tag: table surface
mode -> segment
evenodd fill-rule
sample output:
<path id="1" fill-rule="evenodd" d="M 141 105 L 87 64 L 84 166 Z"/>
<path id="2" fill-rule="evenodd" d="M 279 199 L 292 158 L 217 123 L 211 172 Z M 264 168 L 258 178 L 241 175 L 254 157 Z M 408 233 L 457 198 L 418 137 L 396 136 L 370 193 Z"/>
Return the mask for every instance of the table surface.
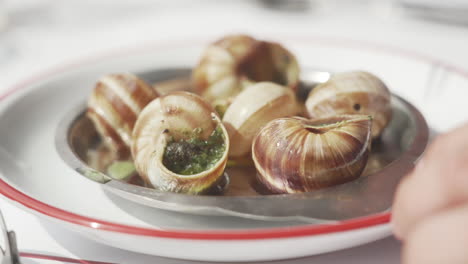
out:
<path id="1" fill-rule="evenodd" d="M 115 5 L 111 11 L 103 8 L 109 4 L 109 0 L 101 0 L 97 9 L 89 9 L 89 5 L 80 1 L 67 1 L 67 6 L 60 1 L 30 1 L 30 7 L 9 4 L 11 25 L 6 33 L 0 35 L 0 73 L 0 93 L 22 80 L 48 68 L 105 51 L 165 39 L 179 39 L 192 36 L 219 36 L 233 32 L 245 32 L 256 35 L 279 33 L 283 34 L 332 36 L 371 41 L 418 51 L 468 69 L 468 55 L 466 48 L 468 41 L 468 27 L 420 20 L 407 16 L 400 10 L 389 5 L 387 1 L 357 1 L 361 7 L 351 5 L 337 9 L 332 6 L 315 5 L 315 9 L 301 12 L 286 12 L 261 8 L 255 1 L 204 1 L 200 4 L 193 1 L 122 1 Z M 96 243 L 69 231 L 43 221 L 15 206 L 12 202 L 5 198 L 0 200 L 0 206 L 9 227 L 16 231 L 20 251 L 31 252 L 74 258 L 121 263 L 188 263 L 184 261 L 138 254 L 116 249 Z M 364 263 L 399 264 L 400 244 L 392 237 L 366 245 L 328 254 L 299 259 L 274 262 L 292 264 L 307 263 L 324 264 L 333 263 Z M 25 259 L 23 263 L 48 263 L 44 260 Z"/>

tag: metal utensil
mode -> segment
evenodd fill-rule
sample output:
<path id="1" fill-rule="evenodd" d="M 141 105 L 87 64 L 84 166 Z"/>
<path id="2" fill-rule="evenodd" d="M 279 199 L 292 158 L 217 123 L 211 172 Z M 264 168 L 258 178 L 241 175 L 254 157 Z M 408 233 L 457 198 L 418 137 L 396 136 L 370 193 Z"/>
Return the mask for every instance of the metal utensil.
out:
<path id="1" fill-rule="evenodd" d="M 2 231 L 1 241 L 0 248 L 0 264 L 20 264 L 19 254 L 17 246 L 16 237 L 14 231 L 8 231 L 2 212 L 0 210 L 0 227 Z"/>
<path id="2" fill-rule="evenodd" d="M 112 178 L 95 168 L 91 167 L 86 153 L 100 144 L 100 139 L 90 121 L 85 114 L 85 104 L 79 106 L 67 113 L 58 126 L 56 133 L 56 149 L 65 162 L 80 174 L 102 185 L 105 191 L 115 194 L 131 201 L 151 207 L 187 213 L 209 215 L 227 215 L 264 220 L 297 220 L 318 223 L 326 223 L 384 212 L 391 207 L 394 193 L 399 180 L 414 167 L 414 162 L 420 157 L 428 141 L 428 127 L 421 113 L 409 103 L 400 97 L 392 95 L 393 119 L 379 141 L 373 143 L 373 151 L 369 161 L 366 175 L 354 181 L 340 185 L 303 194 L 263 195 L 256 193 L 250 182 L 255 174 L 255 170 L 246 168 L 231 168 L 226 171 L 231 177 L 229 190 L 240 188 L 252 188 L 246 192 L 234 193 L 230 191 L 225 196 L 191 195 L 165 192 L 131 184 Z M 140 76 L 148 81 L 165 81 L 173 78 L 188 76 L 190 69 L 166 69 L 140 73 Z M 309 89 L 327 80 L 331 73 L 305 69 L 302 89 Z"/>
<path id="3" fill-rule="evenodd" d="M 463 25 L 468 25 L 468 4 L 464 3 L 460 1 L 432 1 L 398 0 L 399 7 L 406 13 L 421 18 L 440 22 L 456 24 Z"/>

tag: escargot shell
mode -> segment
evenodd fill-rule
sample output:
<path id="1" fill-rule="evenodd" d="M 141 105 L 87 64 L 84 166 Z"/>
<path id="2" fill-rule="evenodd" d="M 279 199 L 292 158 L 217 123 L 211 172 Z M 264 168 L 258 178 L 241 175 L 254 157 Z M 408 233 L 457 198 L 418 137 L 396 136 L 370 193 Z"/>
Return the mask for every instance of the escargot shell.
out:
<path id="1" fill-rule="evenodd" d="M 298 117 L 277 119 L 267 124 L 258 134 L 255 138 L 252 147 L 252 155 L 257 171 L 257 177 L 260 184 L 273 193 L 295 193 L 306 192 L 350 181 L 359 177 L 362 173 L 366 165 L 371 145 L 371 130 L 372 120 L 369 116 L 359 115 L 343 115 L 327 118 L 312 120 Z"/>
<path id="2" fill-rule="evenodd" d="M 314 88 L 310 93 L 306 101 L 306 106 L 308 114 L 311 119 L 316 118 L 332 116 L 342 114 L 356 114 L 371 115 L 373 119 L 372 136 L 375 138 L 379 136 L 390 121 L 392 116 L 391 99 L 391 95 L 386 85 L 376 76 L 367 72 L 358 71 L 354 72 L 339 73 L 332 76 L 330 80 Z"/>
<path id="3" fill-rule="evenodd" d="M 157 82 L 152 84 L 154 90 L 160 95 L 164 95 L 172 92 L 181 91 L 190 91 L 191 89 L 191 82 L 189 77 L 182 77 L 184 78 L 179 78 L 163 81 Z"/>
<path id="4" fill-rule="evenodd" d="M 172 92 L 153 101 L 142 111 L 134 127 L 133 134 L 132 154 L 134 159 L 136 169 L 145 182 L 150 186 L 165 191 L 195 194 L 202 193 L 217 183 L 223 174 L 227 161 L 227 154 L 229 150 L 229 138 L 226 130 L 212 107 L 200 97 L 194 94 L 186 92 Z M 173 172 L 164 165 L 163 159 L 166 148 L 171 141 L 189 140 L 195 137 L 201 140 L 207 140 L 216 128 L 221 129 L 225 148 L 221 158 L 211 167 L 204 171 L 189 175 L 184 175 Z"/>
<path id="5" fill-rule="evenodd" d="M 294 94 L 291 89 L 287 89 L 286 87 L 269 82 L 261 82 L 253 85 L 244 90 L 236 97 L 228 108 L 223 118 L 223 121 L 230 137 L 231 142 L 236 142 L 230 147 L 229 156 L 232 158 L 239 158 L 247 156 L 251 151 L 251 147 L 254 136 L 258 133 L 263 126 L 272 120 L 278 118 L 292 116 L 296 114 L 299 110 Z"/>
<path id="6" fill-rule="evenodd" d="M 277 83 L 296 90 L 299 82 L 299 67 L 296 58 L 287 50 L 279 44 L 265 41 L 257 40 L 249 36 L 243 35 L 229 35 L 208 46 L 201 58 L 200 62 L 194 69 L 192 74 L 193 86 L 195 92 L 201 95 L 211 103 L 217 100 L 224 100 L 237 95 L 247 86 L 257 82 L 268 81 Z"/>
<path id="7" fill-rule="evenodd" d="M 96 84 L 88 100 L 87 116 L 91 119 L 106 145 L 118 154 L 117 156 L 126 159 L 130 154 L 130 147 L 132 140 L 132 131 L 138 116 L 142 110 L 147 104 L 158 96 L 152 87 L 136 76 L 129 73 L 111 74 L 102 77 Z"/>

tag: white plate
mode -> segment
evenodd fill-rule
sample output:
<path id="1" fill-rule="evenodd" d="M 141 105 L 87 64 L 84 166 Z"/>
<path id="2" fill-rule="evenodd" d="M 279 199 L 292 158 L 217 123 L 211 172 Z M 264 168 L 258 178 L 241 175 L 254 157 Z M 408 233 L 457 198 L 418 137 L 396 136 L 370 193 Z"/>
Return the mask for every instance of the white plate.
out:
<path id="1" fill-rule="evenodd" d="M 109 72 L 141 72 L 151 69 L 193 65 L 197 60 L 204 46 L 209 40 L 193 40 L 177 43 L 156 43 L 72 64 L 26 81 L 0 96 L 0 193 L 32 212 L 101 242 L 117 247 L 144 253 L 177 258 L 214 261 L 242 261 L 271 260 L 298 257 L 327 252 L 367 243 L 390 235 L 389 222 L 390 215 L 386 213 L 345 221 L 332 225 L 304 224 L 297 222 L 270 222 L 249 220 L 231 217 L 196 216 L 154 209 L 134 204 L 107 193 L 97 184 L 77 174 L 63 162 L 56 152 L 54 144 L 54 133 L 58 122 L 69 109 L 85 100 L 98 77 Z M 303 66 L 340 71 L 357 69 L 370 71 L 381 77 L 395 93 L 403 97 L 421 109 L 431 127 L 440 132 L 467 120 L 467 114 L 457 109 L 464 109 L 468 82 L 468 72 L 409 51 L 363 42 L 315 37 L 305 38 L 283 38 L 284 42 L 297 56 Z"/>

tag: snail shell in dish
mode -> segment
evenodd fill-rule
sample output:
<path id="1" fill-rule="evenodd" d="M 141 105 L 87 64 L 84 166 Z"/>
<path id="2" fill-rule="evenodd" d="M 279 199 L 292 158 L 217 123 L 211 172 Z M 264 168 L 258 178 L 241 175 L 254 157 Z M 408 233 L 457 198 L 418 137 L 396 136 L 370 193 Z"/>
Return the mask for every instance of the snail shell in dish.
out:
<path id="1" fill-rule="evenodd" d="M 191 82 L 189 77 L 185 78 L 180 78 L 174 79 L 153 83 L 153 89 L 160 95 L 164 95 L 172 92 L 181 91 L 190 91 L 191 89 Z"/>
<path id="2" fill-rule="evenodd" d="M 249 36 L 243 35 L 229 35 L 215 42 L 207 47 L 198 64 L 194 69 L 192 74 L 193 86 L 195 92 L 201 95 L 211 103 L 216 100 L 229 98 L 235 96 L 252 83 L 266 81 L 274 82 L 290 88 L 295 91 L 299 82 L 299 66 L 295 56 L 279 44 L 271 42 L 257 40 Z"/>
<path id="3" fill-rule="evenodd" d="M 267 124 L 258 134 L 255 138 L 252 147 L 252 155 L 257 171 L 257 177 L 260 184 L 273 193 L 297 193 L 306 192 L 350 181 L 359 177 L 366 166 L 371 146 L 371 133 L 372 117 L 363 115 L 343 115 L 321 119 L 311 120 L 299 117 L 277 119 Z"/>
<path id="4" fill-rule="evenodd" d="M 111 74 L 102 77 L 96 84 L 88 100 L 87 116 L 91 119 L 106 145 L 116 152 L 118 157 L 124 159 L 130 156 L 130 147 L 132 140 L 132 131 L 138 116 L 142 110 L 147 104 L 159 95 L 152 88 L 152 87 L 136 76 L 129 73 Z"/>
<path id="5" fill-rule="evenodd" d="M 295 96 L 292 90 L 280 85 L 268 82 L 260 82 L 249 87 L 240 93 L 233 101 L 224 115 L 223 120 L 230 137 L 230 141 L 233 142 L 230 148 L 229 154 L 230 158 L 242 158 L 248 155 L 251 151 L 251 147 L 253 139 L 263 126 L 269 122 L 277 118 L 292 116 L 298 112 L 299 108 L 296 102 Z"/>
<path id="6" fill-rule="evenodd" d="M 211 106 L 200 97 L 194 94 L 186 92 L 173 92 L 152 101 L 141 113 L 134 127 L 133 134 L 132 154 L 134 159 L 136 169 L 145 182 L 150 186 L 165 191 L 195 194 L 202 193 L 214 186 L 223 175 L 227 160 L 227 155 L 229 148 L 229 138 L 227 132 L 219 118 Z"/>
<path id="7" fill-rule="evenodd" d="M 391 95 L 388 88 L 379 78 L 372 74 L 367 72 L 356 71 L 336 74 L 331 77 L 328 81 L 314 88 L 310 93 L 306 101 L 306 106 L 309 117 L 313 119 L 343 114 L 356 114 L 371 115 L 373 119 L 372 135 L 374 139 L 379 136 L 392 118 Z"/>

